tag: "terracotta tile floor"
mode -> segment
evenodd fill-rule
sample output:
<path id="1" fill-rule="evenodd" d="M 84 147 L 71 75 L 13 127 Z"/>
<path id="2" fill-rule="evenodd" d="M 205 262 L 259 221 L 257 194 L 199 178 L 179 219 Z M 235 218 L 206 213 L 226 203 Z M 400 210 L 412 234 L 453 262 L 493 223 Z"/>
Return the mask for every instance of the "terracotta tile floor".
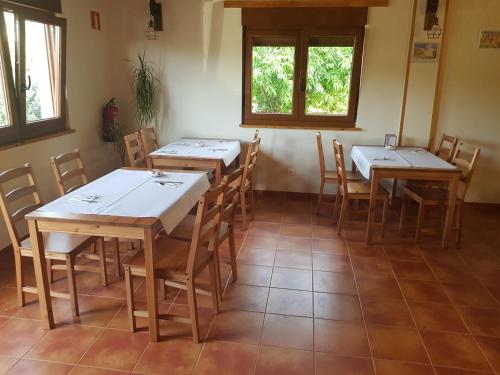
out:
<path id="1" fill-rule="evenodd" d="M 422 246 L 413 245 L 411 220 L 402 234 L 396 229 L 398 210 L 392 211 L 386 239 L 380 244 L 365 247 L 363 242 L 365 225 L 363 220 L 348 223 L 343 237 L 338 236 L 328 208 L 324 208 L 319 216 L 314 215 L 315 201 L 311 198 L 274 195 L 257 198 L 256 220 L 237 232 L 239 278 L 236 284 L 227 283 L 220 315 L 212 314 L 210 298 L 200 298 L 201 331 L 206 340 L 200 345 L 192 344 L 190 327 L 176 323 L 161 322 L 163 341 L 149 344 L 145 320 L 138 319 L 139 333 L 128 333 L 123 280 L 112 279 L 111 286 L 101 287 L 97 275 L 80 273 L 78 279 L 81 317 L 72 319 L 69 303 L 64 300 L 53 300 L 57 329 L 45 332 L 40 326 L 37 299 L 29 297 L 27 307 L 19 308 L 16 302 L 12 255 L 8 252 L 0 253 L 0 373 L 19 374 L 178 374 L 269 375 L 273 374 L 362 375 L 449 375 L 500 374 L 500 215 L 490 208 L 466 207 L 463 243 L 460 249 L 441 250 L 438 237 L 424 237 Z M 170 289 L 167 300 L 161 302 L 161 311 L 186 312 L 186 295 Z M 144 305 L 145 293 L 143 281 L 137 280 L 136 295 L 140 304 Z M 63 276 L 52 287 L 64 291 L 67 285 Z M 223 265 L 224 279 L 229 278 L 229 266 Z M 30 271 L 27 278 L 32 282 L 34 273 Z M 220 255 L 227 256 L 228 252 L 225 246 Z"/>

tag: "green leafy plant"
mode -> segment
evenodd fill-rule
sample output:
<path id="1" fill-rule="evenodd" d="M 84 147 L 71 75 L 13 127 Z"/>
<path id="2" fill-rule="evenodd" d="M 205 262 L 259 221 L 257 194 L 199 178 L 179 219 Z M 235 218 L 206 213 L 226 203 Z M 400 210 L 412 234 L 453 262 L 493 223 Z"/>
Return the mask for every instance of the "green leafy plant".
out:
<path id="1" fill-rule="evenodd" d="M 138 61 L 134 61 L 134 66 L 131 68 L 132 84 L 135 96 L 137 116 L 139 128 L 147 127 L 155 117 L 157 108 L 157 90 L 159 81 L 156 72 L 152 63 L 146 60 L 146 54 L 145 50 L 142 54 L 138 54 Z"/>
<path id="2" fill-rule="evenodd" d="M 330 114 L 343 114 L 347 113 L 349 101 L 353 54 L 353 47 L 310 47 L 308 51 L 307 81 L 305 110 L 307 114 L 323 113 Z M 258 46 L 253 48 L 252 73 L 252 113 L 271 113 L 288 114 L 292 112 L 293 104 L 292 100 L 295 69 L 295 47 Z"/>
<path id="3" fill-rule="evenodd" d="M 125 152 L 124 135 L 121 127 L 118 123 L 114 123 L 111 129 L 111 134 L 113 141 L 114 146 L 117 151 L 120 155 L 122 163 L 122 165 L 124 165 L 125 159 Z"/>

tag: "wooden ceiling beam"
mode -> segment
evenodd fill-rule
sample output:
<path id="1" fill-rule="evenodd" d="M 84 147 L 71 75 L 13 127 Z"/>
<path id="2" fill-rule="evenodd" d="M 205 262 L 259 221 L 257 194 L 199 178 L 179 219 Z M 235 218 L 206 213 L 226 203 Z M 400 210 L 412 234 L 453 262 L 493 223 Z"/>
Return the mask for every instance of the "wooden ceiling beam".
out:
<path id="1" fill-rule="evenodd" d="M 224 0 L 224 8 L 284 8 L 325 7 L 387 7 L 390 0 Z"/>

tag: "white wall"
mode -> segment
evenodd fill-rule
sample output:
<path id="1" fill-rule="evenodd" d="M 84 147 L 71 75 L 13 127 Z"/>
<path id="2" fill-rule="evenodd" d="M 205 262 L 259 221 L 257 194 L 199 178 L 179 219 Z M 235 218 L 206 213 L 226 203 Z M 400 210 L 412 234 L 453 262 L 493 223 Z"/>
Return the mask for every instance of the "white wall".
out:
<path id="1" fill-rule="evenodd" d="M 463 0 L 451 0 L 449 12 L 449 39 L 444 64 L 438 133 L 438 139 L 441 133 L 455 134 L 465 143 L 482 149 L 476 173 L 471 183 L 468 200 L 500 203 L 500 49 L 477 49 L 480 28 L 490 28 L 500 30 L 500 0 L 490 0 L 471 1 Z"/>
<path id="2" fill-rule="evenodd" d="M 114 26 L 113 89 L 123 107 L 134 106 L 130 96 L 130 83 L 127 75 L 129 65 L 124 59 L 133 59 L 139 51 L 146 49 L 150 60 L 156 63 L 164 86 L 164 111 L 159 119 L 160 127 L 159 131 L 162 144 L 183 136 L 202 136 L 251 139 L 254 129 L 240 128 L 242 92 L 242 29 L 239 9 L 224 9 L 222 2 L 207 2 L 200 0 L 163 0 L 165 30 L 158 41 L 145 41 L 144 30 L 147 19 L 146 1 L 120 0 Z M 353 143 L 383 143 L 384 133 L 398 132 L 405 59 L 410 27 L 411 5 L 409 0 L 392 0 L 390 8 L 370 8 L 366 35 L 364 64 L 359 103 L 358 125 L 363 131 L 323 131 L 323 138 L 329 166 L 333 169 L 332 139 L 337 138 L 345 142 L 347 154 Z M 319 176 L 314 130 L 262 129 L 262 152 L 257 173 L 257 188 L 269 190 L 316 192 L 318 188 Z M 129 111 L 123 119 L 132 128 L 134 124 L 133 112 Z M 288 176 L 288 169 L 295 170 L 296 176 Z"/>
<path id="3" fill-rule="evenodd" d="M 109 40 L 110 32 L 108 20 L 110 16 L 111 3 L 98 0 L 77 1 L 73 0 L 63 0 L 63 16 L 68 19 L 67 50 L 67 92 L 70 129 L 75 129 L 75 133 L 32 143 L 0 151 L 0 170 L 16 167 L 28 162 L 32 163 L 43 201 L 48 201 L 57 197 L 55 181 L 49 162 L 50 157 L 79 148 L 89 176 L 93 178 L 119 166 L 120 160 L 112 145 L 103 143 L 100 138 L 101 108 L 111 96 L 111 88 L 109 50 Z M 90 9 L 100 11 L 103 28 L 101 32 L 90 29 Z M 10 242 L 2 219 L 0 223 L 0 248 L 7 246 Z"/>

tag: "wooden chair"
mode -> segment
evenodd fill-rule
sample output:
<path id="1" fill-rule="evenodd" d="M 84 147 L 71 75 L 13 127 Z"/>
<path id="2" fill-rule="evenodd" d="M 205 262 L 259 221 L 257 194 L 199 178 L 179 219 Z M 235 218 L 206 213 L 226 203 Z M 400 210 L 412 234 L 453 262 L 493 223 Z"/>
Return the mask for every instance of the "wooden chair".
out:
<path id="1" fill-rule="evenodd" d="M 321 205 L 324 204 L 323 201 L 324 190 L 325 184 L 331 183 L 332 184 L 337 184 L 337 172 L 334 170 L 326 170 L 324 154 L 321 133 L 317 131 L 316 136 L 318 153 L 320 169 L 320 188 L 316 210 L 316 214 L 318 216 Z M 361 179 L 355 175 L 356 174 L 346 170 L 346 176 L 349 181 L 356 181 Z M 339 199 L 337 199 L 339 190 L 337 185 L 337 193 L 334 205 L 334 212 L 337 212 Z"/>
<path id="2" fill-rule="evenodd" d="M 243 168 L 241 167 L 229 175 L 225 176 L 222 183 L 225 188 L 224 192 L 220 199 L 220 203 L 222 207 L 221 222 L 215 244 L 213 247 L 216 251 L 216 256 L 217 266 L 219 262 L 218 250 L 225 240 L 228 240 L 230 259 L 230 263 L 232 271 L 232 280 L 234 283 L 237 279 L 237 264 L 236 259 L 237 255 L 236 250 L 234 234 L 234 226 L 236 211 L 239 201 L 239 194 L 242 182 Z M 196 215 L 188 215 L 176 228 L 170 235 L 171 237 L 182 240 L 188 240 L 191 238 L 196 220 Z M 221 292 L 223 291 L 223 287 L 220 277 L 220 269 L 218 265 L 217 270 Z"/>
<path id="3" fill-rule="evenodd" d="M 0 205 L 14 251 L 17 293 L 19 305 L 25 306 L 25 293 L 38 294 L 37 288 L 25 284 L 25 272 L 22 257 L 33 257 L 30 239 L 29 235 L 22 236 L 18 226 L 24 221 L 25 215 L 35 210 L 43 205 L 37 190 L 34 174 L 29 163 L 22 167 L 10 169 L 0 174 Z M 45 252 L 45 256 L 48 261 L 48 269 L 53 270 L 63 270 L 67 272 L 69 293 L 51 291 L 51 297 L 70 299 L 73 316 L 79 315 L 75 275 L 75 270 L 82 270 L 100 273 L 102 276 L 106 274 L 106 262 L 100 261 L 100 267 L 80 266 L 75 265 L 75 257 L 91 246 L 97 239 L 96 237 L 77 235 L 69 235 L 61 233 L 43 233 Z M 100 240 L 99 251 L 103 260 L 104 246 Z M 65 265 L 50 265 L 52 260 L 62 261 Z M 105 282 L 105 276 L 102 281 Z"/>
<path id="4" fill-rule="evenodd" d="M 257 138 L 250 142 L 247 153 L 243 170 L 242 181 L 240 191 L 240 205 L 242 216 L 242 218 L 245 228 L 248 224 L 248 210 L 253 221 L 254 213 L 253 175 L 255 168 L 260 147 L 261 138 Z"/>
<path id="5" fill-rule="evenodd" d="M 347 212 L 349 200 L 370 200 L 370 192 L 371 188 L 370 184 L 362 181 L 348 181 L 345 166 L 343 147 L 340 143 L 335 140 L 333 142 L 338 184 L 339 188 L 339 193 L 342 198 L 341 209 L 338 225 L 338 232 L 340 235 L 344 225 Z M 375 198 L 383 201 L 382 226 L 382 238 L 384 235 L 387 209 L 389 200 L 389 195 L 385 189 L 379 185 L 378 187 L 378 191 Z"/>
<path id="6" fill-rule="evenodd" d="M 155 128 L 142 128 L 144 129 L 140 129 L 140 135 L 141 139 L 142 147 L 146 156 L 150 153 L 158 149 L 159 145 L 157 135 Z"/>
<path id="7" fill-rule="evenodd" d="M 78 149 L 75 149 L 74 151 L 50 158 L 58 189 L 60 196 L 62 196 L 87 184 L 88 180 L 86 175 L 81 157 Z M 61 168 L 62 165 L 73 164 L 73 168 Z"/>
<path id="8" fill-rule="evenodd" d="M 52 167 L 60 195 L 63 196 L 87 184 L 88 182 L 83 163 L 78 149 L 75 149 L 74 151 L 50 158 Z M 105 242 L 112 242 L 114 256 L 113 263 L 115 264 L 116 274 L 117 277 L 121 277 L 121 268 L 119 248 L 119 238 L 105 238 Z M 100 260 L 100 255 L 96 256 L 92 254 L 81 254 L 85 257 L 92 260 Z M 52 275 L 50 274 L 50 278 L 52 279 Z"/>
<path id="9" fill-rule="evenodd" d="M 423 226 L 425 207 L 438 206 L 442 208 L 443 215 L 448 202 L 448 188 L 440 186 L 416 186 L 408 185 L 403 188 L 403 200 L 400 221 L 400 230 L 402 230 L 406 215 L 409 198 L 417 202 L 419 206 L 416 231 L 415 236 L 415 242 L 419 243 L 420 235 L 424 230 Z M 461 173 L 457 195 L 456 214 L 455 218 L 456 242 L 458 246 L 461 240 L 462 220 L 463 206 L 464 202 L 480 152 L 478 148 L 471 152 L 466 152 L 460 144 L 455 151 L 451 163 L 459 169 Z"/>
<path id="10" fill-rule="evenodd" d="M 206 192 L 199 202 L 191 242 L 187 242 L 162 235 L 156 239 L 156 246 L 157 252 L 155 268 L 155 277 L 168 286 L 187 291 L 190 318 L 169 314 L 163 314 L 158 318 L 176 321 L 192 325 L 193 339 L 196 344 L 200 341 L 196 293 L 208 294 L 207 291 L 196 288 L 195 283 L 196 279 L 205 268 L 209 267 L 210 275 L 211 293 L 214 310 L 218 313 L 219 305 L 219 290 L 216 271 L 215 251 L 205 244 L 214 244 L 217 233 L 221 212 L 220 198 L 223 193 L 224 187 L 220 185 Z M 129 324 L 132 331 L 136 329 L 135 316 L 148 317 L 148 312 L 136 310 L 133 289 L 133 277 L 146 277 L 144 254 L 140 253 L 125 263 L 125 275 Z"/>
<path id="11" fill-rule="evenodd" d="M 131 134 L 124 136 L 124 142 L 129 161 L 131 168 L 142 168 L 146 167 L 146 157 L 142 145 L 139 132 L 136 132 Z"/>
<path id="12" fill-rule="evenodd" d="M 439 146 L 435 152 L 436 155 L 442 159 L 446 161 L 451 161 L 455 152 L 458 142 L 458 138 L 449 135 L 443 134 Z"/>

